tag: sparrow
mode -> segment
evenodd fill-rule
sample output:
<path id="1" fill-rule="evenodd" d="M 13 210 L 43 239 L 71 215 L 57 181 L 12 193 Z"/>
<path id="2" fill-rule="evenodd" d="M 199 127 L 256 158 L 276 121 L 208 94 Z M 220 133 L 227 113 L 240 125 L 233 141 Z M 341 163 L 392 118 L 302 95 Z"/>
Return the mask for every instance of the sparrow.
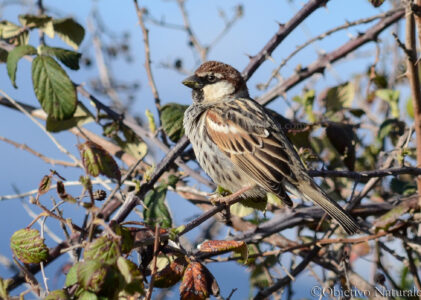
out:
<path id="1" fill-rule="evenodd" d="M 235 192 L 246 186 L 254 186 L 243 194 L 242 198 L 265 198 L 268 192 L 275 194 L 285 203 L 289 206 L 293 205 L 288 193 L 316 203 L 328 214 L 339 223 L 348 234 L 356 233 L 360 228 L 355 220 L 323 191 L 308 174 L 298 154 L 278 123 L 273 118 L 271 113 L 249 96 L 247 85 L 240 72 L 231 66 L 217 61 L 207 61 L 200 66 L 193 75 L 185 79 L 182 83 L 192 89 L 193 102 L 185 112 L 183 122 L 185 132 L 189 139 L 199 164 L 215 183 L 228 191 Z"/>

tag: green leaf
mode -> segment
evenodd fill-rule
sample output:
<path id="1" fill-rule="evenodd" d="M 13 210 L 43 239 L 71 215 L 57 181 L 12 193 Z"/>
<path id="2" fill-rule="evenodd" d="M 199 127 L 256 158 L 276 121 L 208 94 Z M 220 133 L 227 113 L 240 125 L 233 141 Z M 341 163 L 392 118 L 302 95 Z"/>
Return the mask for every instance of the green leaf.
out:
<path id="1" fill-rule="evenodd" d="M 150 131 L 155 134 L 157 129 L 156 126 L 154 116 L 150 110 L 148 108 L 145 112 L 145 114 L 148 120 L 149 128 Z"/>
<path id="2" fill-rule="evenodd" d="M 381 141 L 385 138 L 389 136 L 392 140 L 393 144 L 404 132 L 406 123 L 397 119 L 386 119 L 380 126 L 378 133 L 378 139 Z"/>
<path id="3" fill-rule="evenodd" d="M 0 63 L 6 63 L 7 61 L 8 55 L 8 51 L 4 50 L 6 49 L 0 48 Z"/>
<path id="4" fill-rule="evenodd" d="M 173 142 L 177 142 L 184 134 L 184 130 L 183 123 L 184 113 L 188 106 L 175 103 L 168 103 L 161 108 L 161 120 L 163 129 L 166 134 Z"/>
<path id="5" fill-rule="evenodd" d="M 313 105 L 315 97 L 315 91 L 313 90 L 309 90 L 305 92 L 303 96 L 294 96 L 292 100 L 302 105 L 307 115 L 310 122 L 315 122 L 316 118 L 313 112 Z"/>
<path id="6" fill-rule="evenodd" d="M 49 292 L 47 296 L 43 299 L 46 300 L 70 300 L 70 297 L 67 291 L 62 289 L 60 290 L 56 290 Z"/>
<path id="7" fill-rule="evenodd" d="M 41 46 L 40 48 L 40 52 L 45 55 L 53 56 L 55 57 L 65 65 L 71 69 L 74 70 L 78 70 L 79 68 L 79 62 L 81 55 L 81 53 L 61 48 L 51 47 L 45 46 Z"/>
<path id="8" fill-rule="evenodd" d="M 93 260 L 97 260 L 104 264 L 108 264 L 110 265 L 115 263 L 120 255 L 119 247 L 116 241 L 111 238 L 107 236 L 101 236 L 95 240 L 90 244 L 88 246 L 85 250 L 84 255 L 84 261 Z"/>
<path id="9" fill-rule="evenodd" d="M 5 299 L 11 299 L 9 298 L 8 289 L 9 285 L 12 283 L 12 279 L 4 279 L 0 277 L 0 298 Z"/>
<path id="10" fill-rule="evenodd" d="M 77 266 L 83 262 L 77 262 L 70 268 L 66 276 L 65 282 L 65 286 L 68 287 L 73 285 L 77 283 L 78 282 L 77 275 L 77 271 L 79 266 Z"/>
<path id="11" fill-rule="evenodd" d="M 145 198 L 144 203 L 147 209 L 143 211 L 145 223 L 154 227 L 156 223 L 159 223 L 161 227 L 166 228 L 170 228 L 172 225 L 172 219 L 168 208 L 165 202 L 167 191 L 167 184 L 162 184 L 162 182 L 159 186 L 148 192 Z"/>
<path id="12" fill-rule="evenodd" d="M 133 262 L 122 257 L 119 257 L 117 261 L 117 267 L 124 279 L 125 283 L 124 291 L 130 295 L 137 293 L 143 294 L 144 292 L 143 278 L 142 274 L 136 264 L 133 263 Z"/>
<path id="13" fill-rule="evenodd" d="M 85 35 L 85 31 L 83 27 L 72 18 L 66 18 L 62 19 L 57 19 L 53 21 L 54 30 L 61 39 L 70 46 L 76 50 L 77 50 Z"/>
<path id="14" fill-rule="evenodd" d="M 412 98 L 409 98 L 406 103 L 406 108 L 408 115 L 411 119 L 414 119 L 414 110 Z"/>
<path id="15" fill-rule="evenodd" d="M 84 289 L 95 293 L 99 293 L 102 289 L 106 280 L 108 272 L 108 267 L 102 262 L 98 260 L 85 260 L 84 262 L 78 265 L 77 274 L 78 282 Z"/>
<path id="16" fill-rule="evenodd" d="M 23 28 L 11 22 L 7 21 L 1 21 L 0 24 L 0 38 L 3 39 L 8 39 L 14 37 L 15 37 L 20 34 L 23 30 Z"/>
<path id="17" fill-rule="evenodd" d="M 57 120 L 65 120 L 71 118 L 76 110 L 77 101 L 76 90 L 73 84 L 67 74 L 55 60 L 49 56 L 39 55 L 32 61 L 32 79 L 36 96 L 44 111 L 51 117 Z"/>
<path id="18" fill-rule="evenodd" d="M 77 126 L 80 127 L 85 124 L 95 121 L 94 117 L 92 115 L 86 107 L 80 103 L 78 103 L 76 110 L 72 118 L 65 120 L 58 121 L 48 116 L 46 123 L 46 129 L 51 132 L 58 132 L 70 129 Z"/>
<path id="19" fill-rule="evenodd" d="M 400 91 L 398 90 L 384 89 L 380 89 L 375 92 L 376 96 L 385 101 L 389 103 L 391 109 L 391 113 L 394 118 L 399 118 L 400 112 L 399 105 L 399 101 Z"/>
<path id="20" fill-rule="evenodd" d="M 54 38 L 54 29 L 52 19 L 50 16 L 42 15 L 44 16 L 33 15 L 28 14 L 24 15 L 19 15 L 19 20 L 21 24 L 25 27 L 34 28 L 38 28 L 41 30 L 51 38 Z"/>
<path id="21" fill-rule="evenodd" d="M 47 247 L 44 242 L 44 240 L 40 235 L 39 231 L 34 229 L 25 228 L 17 231 L 13 234 L 10 240 L 10 246 L 14 254 L 18 259 L 24 263 L 34 263 L 36 264 L 46 260 L 48 257 L 49 252 Z"/>
<path id="22" fill-rule="evenodd" d="M 24 56 L 27 55 L 33 55 L 37 53 L 36 49 L 33 47 L 29 45 L 24 45 L 22 46 L 18 46 L 16 47 L 8 53 L 7 58 L 7 69 L 9 77 L 14 87 L 17 88 L 16 82 L 16 74 L 18 61 Z"/>
<path id="23" fill-rule="evenodd" d="M 92 176 L 96 177 L 100 174 L 107 176 L 108 178 L 112 178 L 116 179 L 120 182 L 121 178 L 121 174 L 119 168 L 117 164 L 113 158 L 105 149 L 98 145 L 89 141 L 82 144 L 78 145 L 79 150 L 81 154 L 83 164 L 87 173 Z"/>
<path id="24" fill-rule="evenodd" d="M 321 97 L 321 99 L 325 104 L 327 112 L 334 112 L 342 110 L 344 108 L 348 108 L 350 107 L 355 96 L 355 88 L 353 82 L 347 82 L 340 85 L 325 90 Z"/>

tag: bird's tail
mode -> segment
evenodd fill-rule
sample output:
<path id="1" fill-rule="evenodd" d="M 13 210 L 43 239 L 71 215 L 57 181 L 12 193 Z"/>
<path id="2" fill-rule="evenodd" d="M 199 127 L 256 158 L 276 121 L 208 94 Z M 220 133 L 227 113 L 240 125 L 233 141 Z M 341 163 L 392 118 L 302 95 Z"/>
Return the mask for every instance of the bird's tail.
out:
<path id="1" fill-rule="evenodd" d="M 341 206 L 334 201 L 330 199 L 326 193 L 310 178 L 307 182 L 302 182 L 292 191 L 287 186 L 287 189 L 297 195 L 297 193 L 306 199 L 311 201 L 317 204 L 321 207 L 334 219 L 341 225 L 348 234 L 353 234 L 359 231 L 361 229 L 352 216 L 350 216 L 347 212 L 343 210 Z"/>

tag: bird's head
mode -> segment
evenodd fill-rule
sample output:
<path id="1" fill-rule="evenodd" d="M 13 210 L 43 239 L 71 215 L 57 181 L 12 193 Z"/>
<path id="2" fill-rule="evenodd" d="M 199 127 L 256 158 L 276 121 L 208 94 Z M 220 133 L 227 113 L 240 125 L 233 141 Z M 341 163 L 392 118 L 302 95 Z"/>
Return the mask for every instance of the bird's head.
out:
<path id="1" fill-rule="evenodd" d="M 193 90 L 193 99 L 195 102 L 210 103 L 215 103 L 228 100 L 234 97 L 248 97 L 248 90 L 245 81 L 241 75 L 242 74 L 230 65 L 215 61 L 207 61 L 198 68 L 193 75 L 185 79 L 182 83 Z"/>

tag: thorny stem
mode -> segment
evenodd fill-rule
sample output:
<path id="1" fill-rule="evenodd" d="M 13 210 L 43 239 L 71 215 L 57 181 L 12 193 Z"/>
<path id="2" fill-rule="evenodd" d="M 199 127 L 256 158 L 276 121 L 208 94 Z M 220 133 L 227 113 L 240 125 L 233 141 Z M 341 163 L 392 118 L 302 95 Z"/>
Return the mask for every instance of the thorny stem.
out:
<path id="1" fill-rule="evenodd" d="M 135 7 L 138 19 L 138 21 L 142 31 L 145 51 L 145 66 L 147 74 L 149 84 L 154 98 L 155 104 L 160 117 L 160 108 L 161 110 L 160 98 L 158 92 L 152 72 L 151 65 L 151 59 L 149 39 L 149 32 L 144 23 L 143 10 L 139 6 L 137 0 L 134 0 Z"/>
<path id="2" fill-rule="evenodd" d="M 412 96 L 412 100 L 414 111 L 414 124 L 416 135 L 416 146 L 417 162 L 417 166 L 421 166 L 421 97 L 420 82 L 417 61 L 417 55 L 415 33 L 415 24 L 414 15 L 409 1 L 406 7 L 406 33 L 405 44 L 407 59 L 407 75 L 410 85 L 411 92 Z M 421 193 L 421 177 L 417 177 L 417 185 L 418 193 Z M 421 195 L 418 201 L 421 207 Z M 419 16 L 416 21 L 420 22 Z M 420 29 L 421 25 L 418 23 Z"/>

